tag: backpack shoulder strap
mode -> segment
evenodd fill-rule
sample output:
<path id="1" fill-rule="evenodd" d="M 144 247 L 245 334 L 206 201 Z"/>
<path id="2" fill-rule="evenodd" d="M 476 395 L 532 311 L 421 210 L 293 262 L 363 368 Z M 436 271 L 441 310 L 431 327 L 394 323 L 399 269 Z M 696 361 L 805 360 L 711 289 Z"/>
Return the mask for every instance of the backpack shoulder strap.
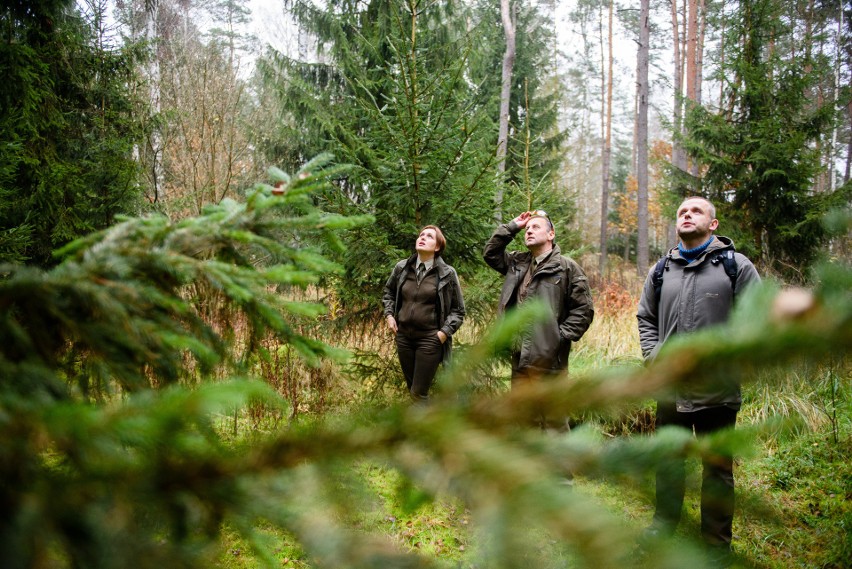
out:
<path id="1" fill-rule="evenodd" d="M 721 262 L 731 282 L 732 289 L 735 294 L 736 288 L 738 265 L 734 253 L 734 249 L 732 248 L 721 252 L 712 259 L 711 263 L 715 265 Z M 668 270 L 668 266 L 671 256 L 667 255 L 658 260 L 654 268 L 652 279 L 657 302 L 659 303 L 662 288 L 664 272 Z"/>
<path id="2" fill-rule="evenodd" d="M 725 271 L 731 281 L 731 285 L 735 294 L 736 288 L 738 266 L 733 248 L 720 252 L 711 262 L 714 264 L 722 263 Z"/>
<path id="3" fill-rule="evenodd" d="M 671 257 L 668 253 L 666 256 L 660 258 L 655 265 L 652 277 L 652 281 L 654 288 L 655 296 L 658 304 L 660 299 L 663 281 L 664 272 L 668 270 L 668 265 Z"/>

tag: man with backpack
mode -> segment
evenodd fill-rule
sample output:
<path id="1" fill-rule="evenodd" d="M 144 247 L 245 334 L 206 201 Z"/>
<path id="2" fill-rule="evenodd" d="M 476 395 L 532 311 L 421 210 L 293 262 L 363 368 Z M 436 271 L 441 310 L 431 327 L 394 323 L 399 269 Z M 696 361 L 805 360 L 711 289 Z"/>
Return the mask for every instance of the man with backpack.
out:
<path id="1" fill-rule="evenodd" d="M 689 197 L 677 209 L 676 226 L 679 242 L 649 273 L 645 283 L 637 314 L 641 349 L 646 360 L 652 360 L 665 342 L 673 335 L 687 333 L 727 321 L 735 301 L 747 287 L 761 280 L 749 258 L 735 251 L 731 239 L 713 234 L 719 225 L 713 204 L 701 197 Z M 739 384 L 732 378 L 717 383 L 696 385 L 682 383 L 671 397 L 657 401 L 656 427 L 676 425 L 702 435 L 734 426 L 741 401 Z M 701 498 L 701 533 L 713 560 L 721 567 L 730 563 L 734 495 L 733 456 L 721 455 L 704 459 Z M 653 522 L 646 532 L 646 538 L 671 535 L 679 522 L 685 493 L 685 466 L 683 457 L 659 463 L 656 476 L 656 507 Z"/>

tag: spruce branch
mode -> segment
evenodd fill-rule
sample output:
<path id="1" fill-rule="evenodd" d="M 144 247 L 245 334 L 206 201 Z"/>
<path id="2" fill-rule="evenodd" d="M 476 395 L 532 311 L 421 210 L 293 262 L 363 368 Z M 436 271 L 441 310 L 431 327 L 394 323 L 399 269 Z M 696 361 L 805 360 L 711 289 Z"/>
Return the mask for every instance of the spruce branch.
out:
<path id="1" fill-rule="evenodd" d="M 342 352 L 300 335 L 293 323 L 300 318 L 315 318 L 325 310 L 322 306 L 289 300 L 275 288 L 304 287 L 317 283 L 321 275 L 340 274 L 341 267 L 324 256 L 317 242 L 340 246 L 336 233 L 369 222 L 370 216 L 348 217 L 320 212 L 313 204 L 311 195 L 328 186 L 330 179 L 346 172 L 339 166 L 328 167 L 331 156 L 320 156 L 291 177 L 274 168 L 269 174 L 280 186 L 257 184 L 243 204 L 230 199 L 207 207 L 200 216 L 173 223 L 164 217 L 126 218 L 113 227 L 72 242 L 56 254 L 64 260 L 51 272 L 9 265 L 2 270 L 8 275 L 0 284 L 0 338 L 6 339 L 0 357 L 14 364 L 36 359 L 37 363 L 79 385 L 84 394 L 107 392 L 113 383 L 126 390 L 137 390 L 152 384 L 169 384 L 188 377 L 190 371 L 183 358 L 187 353 L 203 377 L 219 366 L 232 366 L 236 363 L 234 341 L 225 331 L 244 323 L 248 326 L 245 350 L 256 350 L 260 339 L 269 334 L 291 345 L 312 364 L 324 357 L 340 357 Z M 222 296 L 223 302 L 234 308 L 216 328 L 189 295 L 192 285 L 204 285 Z"/>

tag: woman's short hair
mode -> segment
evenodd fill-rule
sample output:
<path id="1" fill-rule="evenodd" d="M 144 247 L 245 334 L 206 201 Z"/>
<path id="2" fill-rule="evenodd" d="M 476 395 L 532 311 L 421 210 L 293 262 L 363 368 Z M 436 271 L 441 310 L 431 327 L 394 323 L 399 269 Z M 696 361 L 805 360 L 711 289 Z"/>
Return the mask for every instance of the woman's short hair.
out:
<path id="1" fill-rule="evenodd" d="M 435 234 L 435 239 L 437 247 L 435 254 L 436 257 L 442 254 L 446 246 L 446 240 L 441 230 L 437 226 L 433 225 L 427 225 L 421 229 L 420 233 L 426 229 L 430 229 L 434 230 Z"/>

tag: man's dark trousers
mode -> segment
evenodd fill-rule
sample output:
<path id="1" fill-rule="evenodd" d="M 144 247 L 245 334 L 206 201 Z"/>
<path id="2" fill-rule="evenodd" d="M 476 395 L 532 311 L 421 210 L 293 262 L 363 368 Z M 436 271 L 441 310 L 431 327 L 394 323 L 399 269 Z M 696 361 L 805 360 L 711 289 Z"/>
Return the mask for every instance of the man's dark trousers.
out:
<path id="1" fill-rule="evenodd" d="M 730 548 L 735 499 L 733 469 L 733 456 L 718 454 L 703 458 L 703 477 L 701 493 L 701 531 L 706 545 Z M 680 519 L 685 494 L 685 459 L 681 457 L 661 462 L 658 466 L 656 478 L 656 511 L 654 517 L 654 526 L 674 528 Z M 678 412 L 673 402 L 658 402 L 656 422 L 656 428 L 669 425 L 677 425 L 695 432 L 699 436 L 735 426 L 737 410 L 721 406 L 690 412 Z"/>

